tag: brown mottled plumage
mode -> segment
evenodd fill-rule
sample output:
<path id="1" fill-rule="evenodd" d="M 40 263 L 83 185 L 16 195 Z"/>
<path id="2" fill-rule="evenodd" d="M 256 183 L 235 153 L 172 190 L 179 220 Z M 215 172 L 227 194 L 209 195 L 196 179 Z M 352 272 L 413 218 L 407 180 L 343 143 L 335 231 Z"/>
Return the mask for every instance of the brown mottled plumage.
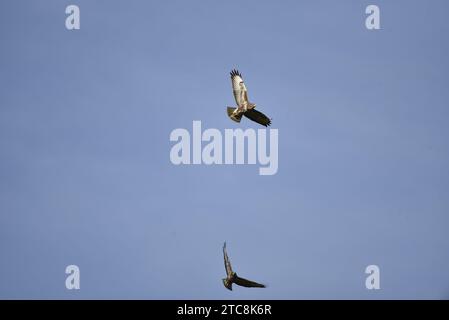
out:
<path id="1" fill-rule="evenodd" d="M 227 276 L 226 278 L 222 279 L 224 285 L 227 289 L 232 290 L 232 284 L 234 283 L 237 285 L 245 287 L 254 287 L 263 288 L 267 287 L 263 284 L 257 283 L 237 276 L 237 275 L 232 269 L 231 264 L 228 257 L 226 249 L 226 242 L 225 242 L 223 247 L 224 261 L 225 268 Z"/>
<path id="2" fill-rule="evenodd" d="M 255 110 L 256 104 L 249 102 L 248 97 L 247 90 L 243 80 L 242 75 L 235 69 L 230 72 L 232 84 L 234 97 L 238 107 L 233 108 L 231 107 L 227 107 L 227 114 L 232 120 L 236 122 L 240 122 L 243 115 L 251 120 L 256 122 L 264 126 L 268 126 L 271 124 L 271 120 L 265 115 L 259 111 Z"/>

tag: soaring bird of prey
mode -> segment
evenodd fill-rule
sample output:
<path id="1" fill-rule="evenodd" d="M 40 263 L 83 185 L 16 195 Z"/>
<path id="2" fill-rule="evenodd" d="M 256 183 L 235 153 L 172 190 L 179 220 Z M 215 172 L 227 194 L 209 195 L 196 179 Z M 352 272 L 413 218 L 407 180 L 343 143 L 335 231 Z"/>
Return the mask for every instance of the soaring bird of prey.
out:
<path id="1" fill-rule="evenodd" d="M 256 122 L 266 127 L 271 124 L 271 120 L 265 115 L 259 111 L 255 110 L 256 104 L 249 102 L 248 97 L 247 90 L 245 85 L 241 74 L 236 70 L 232 70 L 230 74 L 232 83 L 234 97 L 238 107 L 227 107 L 227 114 L 233 121 L 240 122 L 243 115 L 251 120 Z"/>
<path id="2" fill-rule="evenodd" d="M 225 241 L 223 248 L 224 259 L 224 263 L 227 275 L 227 277 L 223 279 L 222 279 L 224 286 L 228 289 L 232 291 L 232 284 L 234 283 L 241 286 L 246 287 L 254 287 L 263 288 L 267 287 L 263 284 L 261 284 L 242 278 L 237 276 L 237 275 L 232 269 L 231 264 L 228 257 L 226 249 L 226 243 Z"/>

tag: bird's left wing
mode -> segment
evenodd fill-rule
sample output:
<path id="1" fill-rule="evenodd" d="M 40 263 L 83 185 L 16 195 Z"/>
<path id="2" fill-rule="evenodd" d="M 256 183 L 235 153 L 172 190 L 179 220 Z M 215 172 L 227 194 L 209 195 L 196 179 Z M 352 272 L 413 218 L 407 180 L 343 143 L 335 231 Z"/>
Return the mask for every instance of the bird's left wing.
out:
<path id="1" fill-rule="evenodd" d="M 232 82 L 233 92 L 237 105 L 240 107 L 248 103 L 247 89 L 244 82 L 241 74 L 236 70 L 232 70 L 230 74 Z"/>
<path id="2" fill-rule="evenodd" d="M 231 265 L 230 261 L 227 254 L 226 247 L 226 241 L 223 246 L 224 263 L 227 275 L 231 275 L 233 271 Z"/>
<path id="3" fill-rule="evenodd" d="M 263 288 L 267 287 L 263 284 L 257 283 L 237 276 L 234 279 L 234 283 L 241 286 L 246 287 L 255 287 Z"/>

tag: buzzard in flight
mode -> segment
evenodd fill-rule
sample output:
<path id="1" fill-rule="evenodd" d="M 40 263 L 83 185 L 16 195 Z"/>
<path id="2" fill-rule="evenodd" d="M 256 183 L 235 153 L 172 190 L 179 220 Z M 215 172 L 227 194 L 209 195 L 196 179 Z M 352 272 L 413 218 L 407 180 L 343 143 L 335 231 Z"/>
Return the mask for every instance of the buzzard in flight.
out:
<path id="1" fill-rule="evenodd" d="M 233 121 L 240 122 L 243 115 L 251 120 L 256 122 L 266 127 L 271 124 L 271 120 L 265 115 L 259 111 L 255 110 L 256 104 L 249 102 L 246 87 L 242 78 L 242 75 L 236 70 L 232 70 L 230 74 L 233 88 L 233 92 L 237 105 L 235 108 L 227 107 L 227 114 Z"/>
<path id="2" fill-rule="evenodd" d="M 222 280 L 224 285 L 227 289 L 232 290 L 232 284 L 234 283 L 241 286 L 246 287 L 252 287 L 265 288 L 266 286 L 237 276 L 237 275 L 232 269 L 226 250 L 226 242 L 225 242 L 223 247 L 224 261 L 227 277 L 223 279 Z"/>

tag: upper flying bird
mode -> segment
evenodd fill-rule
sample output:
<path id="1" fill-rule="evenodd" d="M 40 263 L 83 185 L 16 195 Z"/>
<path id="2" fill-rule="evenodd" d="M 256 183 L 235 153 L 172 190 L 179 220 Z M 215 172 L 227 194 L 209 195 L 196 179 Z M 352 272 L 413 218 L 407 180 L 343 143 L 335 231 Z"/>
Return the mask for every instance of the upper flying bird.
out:
<path id="1" fill-rule="evenodd" d="M 249 102 L 246 87 L 243 80 L 242 75 L 236 70 L 232 70 L 230 74 L 232 83 L 234 97 L 238 107 L 227 107 L 227 114 L 233 121 L 240 122 L 243 115 L 251 120 L 256 122 L 266 127 L 271 124 L 271 120 L 265 115 L 259 111 L 255 110 L 256 104 Z"/>
<path id="2" fill-rule="evenodd" d="M 223 247 L 224 261 L 227 277 L 223 279 L 222 279 L 224 286 L 228 289 L 232 291 L 232 284 L 234 283 L 241 286 L 248 287 L 256 287 L 263 288 L 267 287 L 263 284 L 261 284 L 242 278 L 238 277 L 236 273 L 232 270 L 231 264 L 228 257 L 226 250 L 226 242 L 225 242 Z"/>

